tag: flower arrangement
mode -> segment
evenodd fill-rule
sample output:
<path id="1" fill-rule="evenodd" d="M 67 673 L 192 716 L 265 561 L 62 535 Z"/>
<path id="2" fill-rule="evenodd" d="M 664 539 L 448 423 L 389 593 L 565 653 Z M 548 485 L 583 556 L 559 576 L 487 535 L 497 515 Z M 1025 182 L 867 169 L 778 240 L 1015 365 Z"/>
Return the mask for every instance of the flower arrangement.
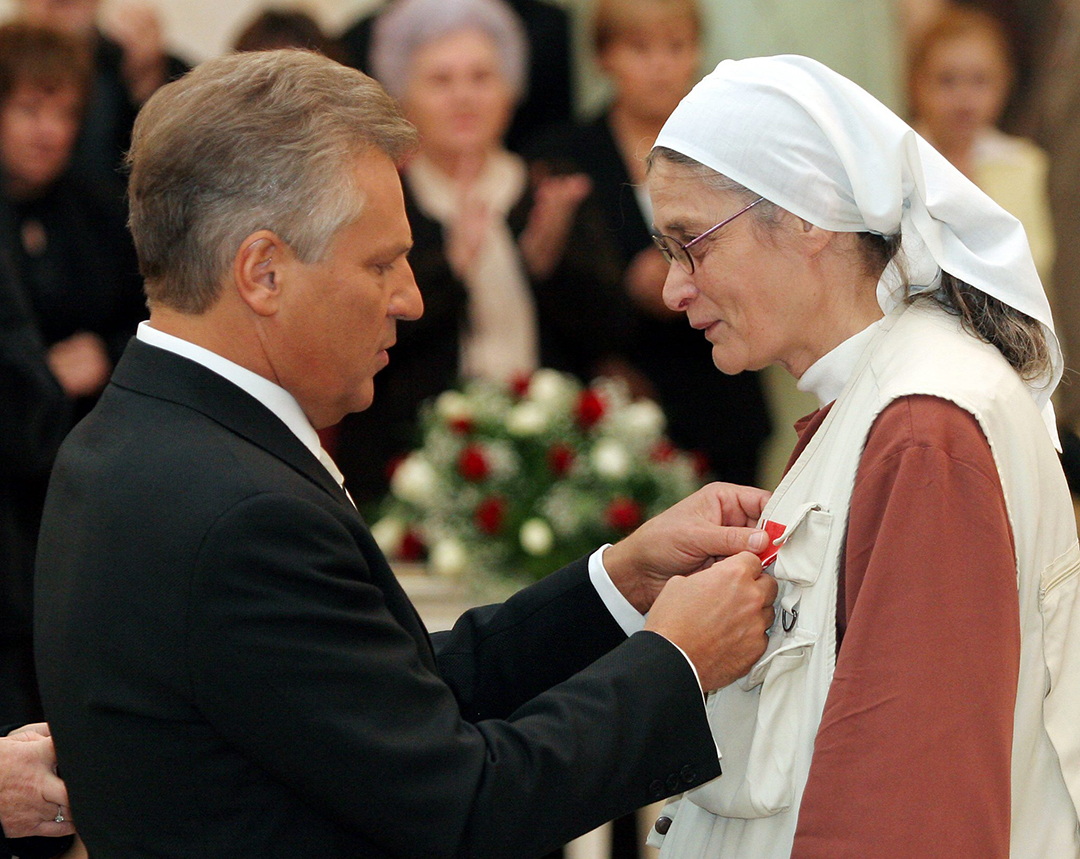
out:
<path id="1" fill-rule="evenodd" d="M 456 577 L 468 571 L 489 572 L 512 579 L 534 580 L 608 542 L 614 542 L 654 515 L 697 489 L 702 484 L 692 457 L 675 449 L 663 435 L 664 417 L 657 404 L 647 400 L 632 401 L 624 383 L 602 379 L 585 388 L 573 377 L 549 369 L 506 385 L 472 380 L 459 390 L 447 391 L 422 408 L 422 445 L 396 465 L 391 478 L 391 491 L 372 530 L 381 548 L 392 558 L 427 562 L 434 573 Z"/>

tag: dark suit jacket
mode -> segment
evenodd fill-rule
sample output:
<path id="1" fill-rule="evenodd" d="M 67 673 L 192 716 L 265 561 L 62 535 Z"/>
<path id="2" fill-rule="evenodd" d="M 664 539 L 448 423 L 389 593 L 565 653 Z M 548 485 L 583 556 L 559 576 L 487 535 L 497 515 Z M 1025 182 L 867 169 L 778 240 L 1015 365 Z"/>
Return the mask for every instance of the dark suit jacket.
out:
<path id="1" fill-rule="evenodd" d="M 712 778 L 720 769 L 692 671 L 673 645 L 650 632 L 624 637 L 588 582 L 585 562 L 576 563 L 499 606 L 470 612 L 434 647 L 359 515 L 310 452 L 261 404 L 200 365 L 136 341 L 129 348 L 94 412 L 75 429 L 62 448 L 49 489 L 39 553 L 36 641 L 44 699 L 78 825 L 95 859 L 115 857 L 509 857 L 527 859 L 629 809 Z"/>

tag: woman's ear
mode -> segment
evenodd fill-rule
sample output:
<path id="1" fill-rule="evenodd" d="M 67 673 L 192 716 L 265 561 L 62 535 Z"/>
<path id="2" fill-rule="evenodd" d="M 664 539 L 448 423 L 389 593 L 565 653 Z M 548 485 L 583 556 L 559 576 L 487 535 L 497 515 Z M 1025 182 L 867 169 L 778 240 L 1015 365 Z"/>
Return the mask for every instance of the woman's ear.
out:
<path id="1" fill-rule="evenodd" d="M 798 222 L 801 228 L 800 241 L 800 246 L 803 252 L 812 257 L 818 255 L 831 244 L 838 234 L 832 231 L 826 230 L 800 218 Z"/>
<path id="2" fill-rule="evenodd" d="M 259 316 L 273 316 L 277 311 L 280 303 L 282 279 L 288 261 L 292 254 L 291 250 L 277 234 L 268 230 L 259 230 L 243 240 L 234 258 L 233 269 L 233 280 L 240 297 L 249 308 Z"/>

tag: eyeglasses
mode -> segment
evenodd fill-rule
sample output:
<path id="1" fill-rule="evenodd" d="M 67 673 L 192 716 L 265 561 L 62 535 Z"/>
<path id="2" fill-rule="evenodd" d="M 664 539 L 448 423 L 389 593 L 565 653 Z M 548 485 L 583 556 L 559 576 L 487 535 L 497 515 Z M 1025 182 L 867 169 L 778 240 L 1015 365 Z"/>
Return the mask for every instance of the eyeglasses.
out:
<path id="1" fill-rule="evenodd" d="M 695 269 L 693 257 L 689 252 L 690 248 L 717 231 L 764 200 L 764 197 L 760 197 L 721 222 L 710 228 L 685 244 L 670 236 L 653 234 L 652 238 L 668 263 L 675 262 L 685 271 L 692 275 Z"/>

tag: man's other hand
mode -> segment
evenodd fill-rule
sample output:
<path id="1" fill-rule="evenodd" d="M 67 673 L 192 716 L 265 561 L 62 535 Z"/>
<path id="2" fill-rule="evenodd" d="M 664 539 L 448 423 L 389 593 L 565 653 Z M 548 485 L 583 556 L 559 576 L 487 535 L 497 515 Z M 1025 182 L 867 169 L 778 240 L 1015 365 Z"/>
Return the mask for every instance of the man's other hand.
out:
<path id="1" fill-rule="evenodd" d="M 5 837 L 16 838 L 31 836 L 55 837 L 72 834 L 74 830 L 66 789 L 63 782 L 56 774 L 56 756 L 47 724 L 40 723 L 23 727 L 0 739 L 0 822 Z M 63 822 L 55 822 L 58 816 L 63 818 Z"/>
<path id="2" fill-rule="evenodd" d="M 697 669 L 703 689 L 706 693 L 727 685 L 745 674 L 765 652 L 767 641 L 766 630 L 772 625 L 774 617 L 773 603 L 777 594 L 777 584 L 770 575 L 763 573 L 759 558 L 747 552 L 726 559 L 691 577 L 675 577 L 669 580 L 651 610 L 645 628 L 661 635 L 681 648 Z"/>
<path id="3" fill-rule="evenodd" d="M 647 612 L 670 577 L 688 575 L 705 569 L 718 560 L 746 551 L 759 552 L 767 546 L 768 536 L 755 528 L 770 494 L 764 490 L 724 483 L 711 483 L 642 525 L 636 531 L 605 551 L 602 561 L 613 583 L 639 612 Z"/>

